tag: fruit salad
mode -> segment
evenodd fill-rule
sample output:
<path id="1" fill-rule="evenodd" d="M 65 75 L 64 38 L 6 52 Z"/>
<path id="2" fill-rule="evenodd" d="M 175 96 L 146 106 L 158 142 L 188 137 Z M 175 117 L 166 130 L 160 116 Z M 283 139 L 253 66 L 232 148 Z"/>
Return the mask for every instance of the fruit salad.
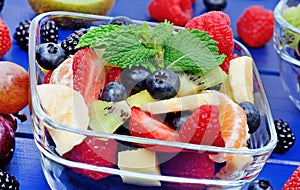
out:
<path id="1" fill-rule="evenodd" d="M 44 75 L 42 82 L 35 87 L 43 112 L 62 127 L 54 127 L 44 120 L 40 124 L 43 129 L 42 139 L 50 151 L 58 157 L 76 163 L 67 169 L 79 176 L 98 182 L 111 178 L 114 174 L 118 174 L 122 183 L 145 186 L 154 186 L 172 189 L 206 189 L 210 183 L 200 180 L 239 180 L 247 177 L 246 169 L 254 162 L 255 157 L 246 152 L 261 145 L 252 145 L 250 136 L 261 130 L 261 113 L 255 102 L 255 80 L 252 57 L 245 55 L 239 55 L 232 51 L 220 50 L 217 42 L 208 32 L 214 29 L 208 28 L 201 30 L 193 27 L 196 23 L 190 23 L 190 27 L 180 28 L 166 21 L 159 23 L 138 22 L 122 17 L 101 25 L 86 28 L 84 34 L 72 33 L 79 36 L 75 47 L 69 47 L 73 51 L 68 53 L 62 49 L 62 44 L 50 42 L 41 44 L 37 47 L 36 56 L 38 67 Z M 103 171 L 76 167 L 77 162 L 108 169 Z M 159 176 L 176 177 L 199 180 L 202 182 L 165 180 Z M 233 46 L 233 36 L 227 37 L 227 41 L 221 47 Z M 71 34 L 68 38 L 75 42 L 76 37 Z M 216 12 L 213 14 L 222 14 L 218 19 L 223 18 L 224 13 Z M 271 154 L 267 151 L 265 159 Z M 222 34 L 219 30 L 214 34 Z M 222 28 L 217 26 L 214 30 Z M 220 66 L 226 63 L 226 67 Z M 122 171 L 116 173 L 110 171 Z"/>

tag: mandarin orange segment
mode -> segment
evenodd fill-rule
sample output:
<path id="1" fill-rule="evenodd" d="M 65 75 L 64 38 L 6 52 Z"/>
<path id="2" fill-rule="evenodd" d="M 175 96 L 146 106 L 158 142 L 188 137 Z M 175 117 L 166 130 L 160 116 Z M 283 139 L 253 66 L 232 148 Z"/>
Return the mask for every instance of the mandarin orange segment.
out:
<path id="1" fill-rule="evenodd" d="M 65 85 L 69 87 L 73 88 L 73 73 L 72 66 L 73 58 L 71 57 L 69 57 L 55 69 L 54 69 L 50 79 L 50 84 L 60 84 Z"/>

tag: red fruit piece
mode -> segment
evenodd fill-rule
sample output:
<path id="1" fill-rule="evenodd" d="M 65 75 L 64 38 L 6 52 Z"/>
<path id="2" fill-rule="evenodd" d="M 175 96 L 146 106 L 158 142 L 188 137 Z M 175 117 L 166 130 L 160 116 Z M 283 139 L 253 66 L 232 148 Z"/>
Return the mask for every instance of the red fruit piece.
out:
<path id="1" fill-rule="evenodd" d="M 90 48 L 85 48 L 81 49 L 75 53 L 72 67 L 73 71 L 73 88 L 81 93 L 83 96 L 87 105 L 88 105 L 93 101 L 98 99 L 100 92 L 104 87 L 105 83 L 105 78 L 106 74 L 105 72 L 104 65 L 98 57 L 96 53 Z"/>
<path id="2" fill-rule="evenodd" d="M 296 167 L 296 169 L 290 177 L 286 182 L 283 187 L 282 190 L 299 190 L 300 188 L 300 167 L 299 165 L 297 169 Z"/>
<path id="3" fill-rule="evenodd" d="M 231 55 L 227 55 L 224 61 L 220 66 L 222 70 L 228 74 L 229 71 L 230 61 L 231 60 L 238 57 L 238 55 L 236 54 L 229 54 Z"/>
<path id="4" fill-rule="evenodd" d="M 13 129 L 14 126 L 11 126 L 11 122 L 1 115 L 0 116 L 0 168 L 2 168 L 8 164 L 12 158 L 13 156 L 15 144 L 15 133 Z"/>
<path id="5" fill-rule="evenodd" d="M 53 70 L 49 70 L 44 77 L 43 83 L 45 84 L 49 84 L 50 83 L 50 79 L 53 72 Z"/>
<path id="6" fill-rule="evenodd" d="M 131 115 L 129 123 L 129 127 L 130 135 L 140 137 L 153 139 L 171 141 L 178 141 L 178 134 L 176 131 L 165 124 L 153 118 L 147 113 L 136 107 L 133 107 L 131 111 Z M 168 148 L 168 147 L 153 146 L 149 145 L 141 144 L 141 146 L 146 146 L 159 151 L 176 151 L 177 153 L 177 149 Z"/>
<path id="7" fill-rule="evenodd" d="M 219 113 L 218 109 L 216 106 L 210 105 L 203 105 L 198 108 L 194 110 L 191 116 L 190 115 L 184 124 L 183 122 L 183 124 L 179 131 L 179 135 L 182 142 L 189 142 L 195 144 L 211 145 L 215 146 L 224 147 L 225 143 L 221 135 L 220 126 L 219 119 L 218 121 Z"/>
<path id="8" fill-rule="evenodd" d="M 238 20 L 237 23 L 237 32 L 239 36 L 248 46 L 256 48 L 263 46 L 265 44 L 272 38 L 274 29 L 274 17 L 273 12 L 269 10 L 265 10 L 262 6 L 249 6 L 244 12 Z"/>
<path id="9" fill-rule="evenodd" d="M 72 161 L 90 164 L 92 165 L 111 168 L 115 166 L 116 164 L 116 157 L 117 143 L 116 141 L 112 139 L 105 141 L 100 140 L 94 137 L 87 137 L 82 143 L 74 147 L 73 148 L 70 152 L 66 153 L 63 157 Z M 110 176 L 111 174 L 83 169 L 76 168 L 72 168 L 73 172 L 79 173 L 95 180 L 97 180 Z"/>
<path id="10" fill-rule="evenodd" d="M 219 43 L 217 45 L 219 49 L 219 54 L 223 53 L 227 55 L 231 54 L 234 48 L 233 35 L 232 30 L 230 26 L 230 19 L 228 15 L 220 11 L 210 11 L 199 16 L 195 17 L 188 22 L 185 27 L 186 28 L 192 29 L 196 29 L 207 32 L 207 33 L 213 37 L 211 38 L 215 40 Z"/>
<path id="11" fill-rule="evenodd" d="M 0 20 L 0 58 L 4 56 L 11 48 L 12 46 L 12 40 L 11 38 L 9 29 L 5 22 L 1 19 Z"/>
<path id="12" fill-rule="evenodd" d="M 185 152 L 181 152 L 169 160 L 162 164 L 161 165 L 161 171 L 163 175 L 167 175 L 174 176 L 191 178 L 202 179 L 209 179 L 214 177 L 214 172 L 215 168 L 214 163 L 213 161 L 209 159 L 209 157 L 207 153 L 197 153 Z M 205 188 L 205 185 L 197 184 L 175 183 L 168 183 L 168 185 L 171 189 L 182 190 L 201 190 Z"/>
<path id="13" fill-rule="evenodd" d="M 122 81 L 120 79 L 120 75 L 122 71 L 122 68 L 121 67 L 117 67 L 109 66 L 107 70 L 106 79 L 106 84 L 110 82 L 116 81 L 118 82 Z"/>
<path id="14" fill-rule="evenodd" d="M 152 0 L 148 6 L 149 13 L 152 19 L 153 19 L 160 22 L 167 20 L 173 23 L 174 25 L 183 26 L 191 19 L 193 14 L 192 5 L 192 1 L 190 0 Z"/>

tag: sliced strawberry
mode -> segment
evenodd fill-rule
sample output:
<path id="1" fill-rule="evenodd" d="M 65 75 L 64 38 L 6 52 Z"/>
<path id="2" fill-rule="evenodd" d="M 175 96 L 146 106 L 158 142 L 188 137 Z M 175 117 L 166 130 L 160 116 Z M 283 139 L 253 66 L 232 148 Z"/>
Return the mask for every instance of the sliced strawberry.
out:
<path id="1" fill-rule="evenodd" d="M 130 135 L 140 137 L 153 139 L 169 141 L 178 141 L 179 136 L 177 132 L 176 131 L 165 124 L 153 118 L 148 114 L 140 109 L 141 108 L 133 107 L 131 111 L 131 115 L 129 123 L 129 127 Z M 160 151 L 178 151 L 177 149 L 173 149 L 169 147 L 153 146 L 149 145 L 141 144 L 141 146 L 151 147 L 153 149 Z"/>
<path id="2" fill-rule="evenodd" d="M 163 175 L 167 175 L 171 176 L 191 178 L 202 179 L 209 179 L 214 177 L 215 166 L 213 161 L 209 159 L 208 153 L 181 152 L 173 157 L 171 157 L 165 162 L 161 164 L 161 171 Z M 168 183 L 167 185 L 170 189 L 183 190 L 201 190 L 205 188 L 205 185 L 198 184 L 176 183 Z M 159 160 L 162 162 L 167 159 L 163 158 L 165 160 Z"/>
<path id="3" fill-rule="evenodd" d="M 50 83 L 50 79 L 53 72 L 53 70 L 49 70 L 44 77 L 43 82 L 45 84 L 46 84 Z"/>
<path id="4" fill-rule="evenodd" d="M 84 48 L 82 49 L 81 49 L 75 53 L 72 67 L 73 71 L 73 88 L 81 93 L 83 96 L 87 105 L 88 105 L 93 101 L 97 99 L 98 99 L 100 92 L 104 87 L 105 83 L 105 79 L 106 73 L 104 67 L 104 65 L 98 57 L 96 53 L 90 48 Z"/>
<path id="5" fill-rule="evenodd" d="M 82 143 L 74 147 L 70 152 L 66 153 L 63 157 L 72 161 L 90 164 L 92 165 L 106 167 L 114 167 L 116 164 L 116 157 L 117 143 L 115 140 L 111 139 L 106 141 L 100 140 L 94 137 L 87 137 Z M 76 168 L 72 168 L 73 171 L 81 174 L 91 178 L 95 180 L 98 180 L 106 177 L 112 175 L 107 173 L 99 172 L 83 169 Z"/>
<path id="6" fill-rule="evenodd" d="M 107 69 L 106 80 L 106 84 L 110 82 L 111 82 L 115 81 L 120 82 L 120 75 L 122 71 L 122 69 L 123 68 L 119 67 L 108 66 Z"/>
<path id="7" fill-rule="evenodd" d="M 296 167 L 296 169 L 290 177 L 286 182 L 283 187 L 282 190 L 295 190 L 300 189 L 299 186 L 300 188 L 300 167 L 299 165 L 297 169 Z"/>
<path id="8" fill-rule="evenodd" d="M 203 105 L 198 108 L 194 110 L 191 116 L 189 116 L 185 123 L 184 122 L 179 131 L 179 134 L 181 141 L 195 144 L 210 145 L 222 147 L 226 146 L 221 134 L 219 120 L 218 121 L 219 112 L 217 107 L 212 105 Z"/>

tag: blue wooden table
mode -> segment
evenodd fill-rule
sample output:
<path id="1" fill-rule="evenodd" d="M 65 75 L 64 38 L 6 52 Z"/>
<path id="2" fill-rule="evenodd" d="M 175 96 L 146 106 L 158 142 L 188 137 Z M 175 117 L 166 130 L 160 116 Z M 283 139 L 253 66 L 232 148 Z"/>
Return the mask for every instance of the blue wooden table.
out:
<path id="1" fill-rule="evenodd" d="M 258 49 L 250 49 L 258 68 L 269 100 L 272 113 L 274 119 L 282 119 L 289 123 L 297 138 L 300 133 L 300 111 L 298 111 L 288 98 L 287 94 L 283 89 L 280 79 L 278 68 L 279 61 L 271 41 L 263 47 Z M 43 190 L 50 189 L 42 172 L 39 157 L 39 153 L 34 143 L 30 120 L 19 124 L 16 136 L 16 147 L 14 156 L 11 162 L 6 169 L 15 176 L 20 181 L 21 189 L 26 190 L 34 189 Z M 273 186 L 275 190 L 280 189 L 296 167 L 300 162 L 300 156 L 298 151 L 300 148 L 300 143 L 297 139 L 294 147 L 286 153 L 281 155 L 273 153 L 258 178 L 263 178 L 269 180 Z M 32 19 L 35 15 L 28 4 L 26 0 L 6 0 L 1 16 L 5 20 L 13 34 L 19 22 L 28 19 Z M 113 16 L 124 15 L 132 18 L 142 20 L 151 20 L 147 11 L 148 0 L 116 0 L 116 3 L 109 15 Z M 239 16 L 240 16 L 245 8 L 251 5 L 258 4 L 263 6 L 267 9 L 273 10 L 279 0 L 246 0 L 240 1 L 232 0 L 228 0 L 228 5 L 224 11 L 231 17 L 231 23 L 236 40 L 238 38 L 235 25 Z M 27 52 L 23 51 L 17 46 L 15 41 L 13 41 L 13 46 L 9 53 L 4 56 L 1 60 L 7 60 L 15 62 L 21 65 L 26 69 L 28 68 L 28 56 Z M 201 14 L 204 10 L 204 6 L 202 0 L 197 0 L 194 9 L 195 15 Z M 28 107 L 21 111 L 29 116 L 29 112 Z"/>

